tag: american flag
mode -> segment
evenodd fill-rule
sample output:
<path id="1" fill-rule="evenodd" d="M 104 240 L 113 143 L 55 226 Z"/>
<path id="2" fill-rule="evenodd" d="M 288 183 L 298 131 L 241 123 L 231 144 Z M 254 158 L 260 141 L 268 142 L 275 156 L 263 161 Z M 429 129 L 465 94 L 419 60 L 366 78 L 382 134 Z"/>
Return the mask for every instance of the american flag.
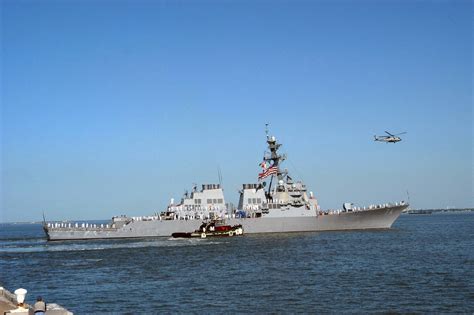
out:
<path id="1" fill-rule="evenodd" d="M 264 172 L 258 174 L 258 179 L 262 179 L 267 177 L 271 175 L 277 174 L 278 170 L 278 167 L 276 166 L 272 166 L 267 169 L 263 171 Z"/>

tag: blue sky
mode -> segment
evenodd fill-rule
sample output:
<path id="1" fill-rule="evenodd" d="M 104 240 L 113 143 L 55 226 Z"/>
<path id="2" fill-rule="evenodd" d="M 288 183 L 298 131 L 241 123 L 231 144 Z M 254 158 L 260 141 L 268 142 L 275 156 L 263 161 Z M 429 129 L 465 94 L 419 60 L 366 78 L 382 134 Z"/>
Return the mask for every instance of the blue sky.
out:
<path id="1" fill-rule="evenodd" d="M 240 184 L 255 182 L 265 144 L 264 124 L 270 122 L 270 130 L 283 144 L 282 150 L 289 155 L 286 166 L 294 178 L 302 179 L 315 194 L 323 208 L 336 208 L 349 201 L 362 205 L 406 199 L 407 189 L 414 208 L 474 206 L 473 198 L 472 1 L 66 1 L 22 1 L 2 0 L 1 96 L 1 198 L 0 221 L 40 220 L 42 211 L 51 219 L 106 219 L 116 214 L 145 215 L 164 208 L 171 197 L 178 198 L 194 183 L 218 182 L 217 168 L 221 168 L 227 201 L 237 202 Z M 383 134 L 385 130 L 408 133 L 396 145 L 373 142 L 373 134 Z"/>

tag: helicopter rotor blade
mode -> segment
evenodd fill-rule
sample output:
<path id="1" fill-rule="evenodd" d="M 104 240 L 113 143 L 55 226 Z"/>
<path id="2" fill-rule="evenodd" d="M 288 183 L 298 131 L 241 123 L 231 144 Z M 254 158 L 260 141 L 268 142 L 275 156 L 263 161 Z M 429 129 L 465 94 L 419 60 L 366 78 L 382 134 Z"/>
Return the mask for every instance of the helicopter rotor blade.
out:
<path id="1" fill-rule="evenodd" d="M 388 135 L 394 137 L 392 136 L 395 136 L 387 131 L 384 132 L 388 134 Z"/>
<path id="2" fill-rule="evenodd" d="M 403 132 L 401 133 L 395 134 L 396 136 L 404 134 L 408 133 L 407 132 Z"/>

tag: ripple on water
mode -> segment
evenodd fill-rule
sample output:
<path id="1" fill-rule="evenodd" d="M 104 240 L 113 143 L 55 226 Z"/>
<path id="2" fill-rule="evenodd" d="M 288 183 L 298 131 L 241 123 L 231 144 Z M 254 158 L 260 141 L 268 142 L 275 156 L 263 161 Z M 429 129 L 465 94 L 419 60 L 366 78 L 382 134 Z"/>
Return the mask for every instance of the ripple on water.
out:
<path id="1" fill-rule="evenodd" d="M 22 239 L 17 232 L 13 238 L 0 237 L 0 267 L 3 285 L 14 289 L 28 282 L 29 298 L 39 295 L 65 306 L 77 313 L 122 313 L 142 308 L 157 313 L 191 313 L 201 310 L 211 313 L 316 313 L 367 312 L 470 313 L 474 308 L 474 267 L 474 240 L 471 236 L 474 229 L 474 215 L 402 216 L 396 224 L 396 229 L 387 231 L 307 233 L 248 235 L 238 238 L 212 239 L 171 239 L 166 238 L 79 242 L 45 242 L 40 233 L 36 238 Z"/>

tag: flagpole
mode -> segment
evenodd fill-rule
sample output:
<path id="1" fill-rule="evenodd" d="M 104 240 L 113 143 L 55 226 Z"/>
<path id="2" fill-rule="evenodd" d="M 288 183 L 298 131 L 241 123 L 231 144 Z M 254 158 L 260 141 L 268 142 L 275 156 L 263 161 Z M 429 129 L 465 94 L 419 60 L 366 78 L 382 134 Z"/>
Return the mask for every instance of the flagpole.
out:
<path id="1" fill-rule="evenodd" d="M 270 195 L 270 194 L 272 183 L 274 177 L 273 173 L 272 175 L 268 189 L 268 193 L 266 194 Z"/>

